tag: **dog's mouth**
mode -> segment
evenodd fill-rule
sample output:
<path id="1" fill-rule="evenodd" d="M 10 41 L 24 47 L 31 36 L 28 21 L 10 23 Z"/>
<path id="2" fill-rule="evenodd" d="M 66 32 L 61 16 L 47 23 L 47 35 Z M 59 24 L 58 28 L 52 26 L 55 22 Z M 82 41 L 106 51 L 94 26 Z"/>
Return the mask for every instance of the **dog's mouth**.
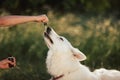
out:
<path id="1" fill-rule="evenodd" d="M 50 42 L 51 43 L 53 44 L 53 40 L 51 39 L 50 34 L 52 29 L 49 27 L 47 27 L 44 33 L 44 35 Z"/>

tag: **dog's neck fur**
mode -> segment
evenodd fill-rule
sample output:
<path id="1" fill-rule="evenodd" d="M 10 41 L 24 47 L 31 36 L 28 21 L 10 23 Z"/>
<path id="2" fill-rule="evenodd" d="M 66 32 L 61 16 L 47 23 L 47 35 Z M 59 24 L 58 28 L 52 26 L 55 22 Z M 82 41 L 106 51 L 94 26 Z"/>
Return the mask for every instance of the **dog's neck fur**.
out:
<path id="1" fill-rule="evenodd" d="M 73 64 L 73 63 L 69 62 L 70 60 L 67 60 L 67 57 L 68 55 L 66 55 L 66 57 L 63 57 L 65 54 L 62 54 L 62 53 L 54 53 L 51 50 L 48 51 L 47 60 L 46 60 L 46 63 L 47 63 L 48 72 L 51 73 L 53 76 L 58 76 L 64 73 L 64 72 L 70 71 L 72 69 L 74 70 L 72 66 L 74 66 L 75 69 L 76 69 L 76 67 L 78 67 L 76 66 L 76 67 L 74 65 L 76 64 Z M 74 63 L 76 63 L 77 66 L 77 63 L 75 62 Z M 61 66 L 62 65 L 62 66 Z"/>
<path id="2" fill-rule="evenodd" d="M 69 59 L 69 57 L 67 58 L 68 55 L 60 53 L 54 53 L 50 51 L 52 50 L 49 50 L 48 53 L 47 60 L 46 60 L 48 71 L 52 76 L 56 77 L 61 75 L 65 75 L 62 77 L 66 77 L 66 75 L 67 75 L 71 74 L 69 75 L 74 74 L 74 72 L 78 71 L 82 72 L 79 74 L 84 75 L 91 73 L 87 67 L 79 63 L 79 61 L 74 60 L 74 57 L 73 59 Z M 82 76 L 81 77 L 82 79 Z"/>

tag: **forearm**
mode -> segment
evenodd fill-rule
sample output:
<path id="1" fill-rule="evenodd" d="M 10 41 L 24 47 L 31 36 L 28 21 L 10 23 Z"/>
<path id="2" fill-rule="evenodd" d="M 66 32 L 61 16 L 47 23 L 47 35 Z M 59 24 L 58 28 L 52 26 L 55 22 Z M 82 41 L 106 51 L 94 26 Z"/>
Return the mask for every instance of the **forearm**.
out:
<path id="1" fill-rule="evenodd" d="M 36 21 L 36 16 L 4 16 L 6 17 L 1 17 L 0 20 L 0 25 L 3 26 L 9 26 L 18 24 L 32 21 Z"/>

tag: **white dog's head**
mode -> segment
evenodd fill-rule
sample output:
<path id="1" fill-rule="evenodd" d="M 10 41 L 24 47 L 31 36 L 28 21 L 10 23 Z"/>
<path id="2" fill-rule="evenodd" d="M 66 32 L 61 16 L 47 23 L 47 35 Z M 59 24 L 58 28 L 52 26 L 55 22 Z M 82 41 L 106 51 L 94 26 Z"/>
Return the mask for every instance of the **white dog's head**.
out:
<path id="1" fill-rule="evenodd" d="M 86 59 L 86 56 L 80 51 L 76 48 L 75 48 L 70 44 L 68 40 L 63 37 L 58 35 L 52 28 L 48 27 L 45 29 L 44 35 L 44 39 L 49 49 L 49 50 L 54 51 L 60 53 L 64 53 L 62 54 L 66 53 L 70 54 L 68 53 L 72 53 L 72 54 L 77 60 L 82 61 Z"/>

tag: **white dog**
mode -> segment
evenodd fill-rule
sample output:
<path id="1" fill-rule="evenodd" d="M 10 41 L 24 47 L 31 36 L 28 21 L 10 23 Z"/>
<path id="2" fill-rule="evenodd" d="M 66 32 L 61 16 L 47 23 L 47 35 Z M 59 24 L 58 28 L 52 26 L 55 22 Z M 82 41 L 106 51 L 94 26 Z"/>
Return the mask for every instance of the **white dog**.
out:
<path id="1" fill-rule="evenodd" d="M 76 48 L 75 48 L 70 44 L 68 40 L 67 40 L 63 37 L 59 36 L 52 28 L 48 27 L 45 30 L 44 35 L 44 39 L 49 49 L 46 61 L 48 72 L 51 74 L 52 78 L 51 80 L 120 80 L 120 72 L 118 71 L 108 71 L 105 69 L 103 69 L 95 70 L 95 72 L 91 72 L 86 66 L 82 65 L 79 61 L 82 61 L 86 59 L 86 56 L 80 51 Z"/>

